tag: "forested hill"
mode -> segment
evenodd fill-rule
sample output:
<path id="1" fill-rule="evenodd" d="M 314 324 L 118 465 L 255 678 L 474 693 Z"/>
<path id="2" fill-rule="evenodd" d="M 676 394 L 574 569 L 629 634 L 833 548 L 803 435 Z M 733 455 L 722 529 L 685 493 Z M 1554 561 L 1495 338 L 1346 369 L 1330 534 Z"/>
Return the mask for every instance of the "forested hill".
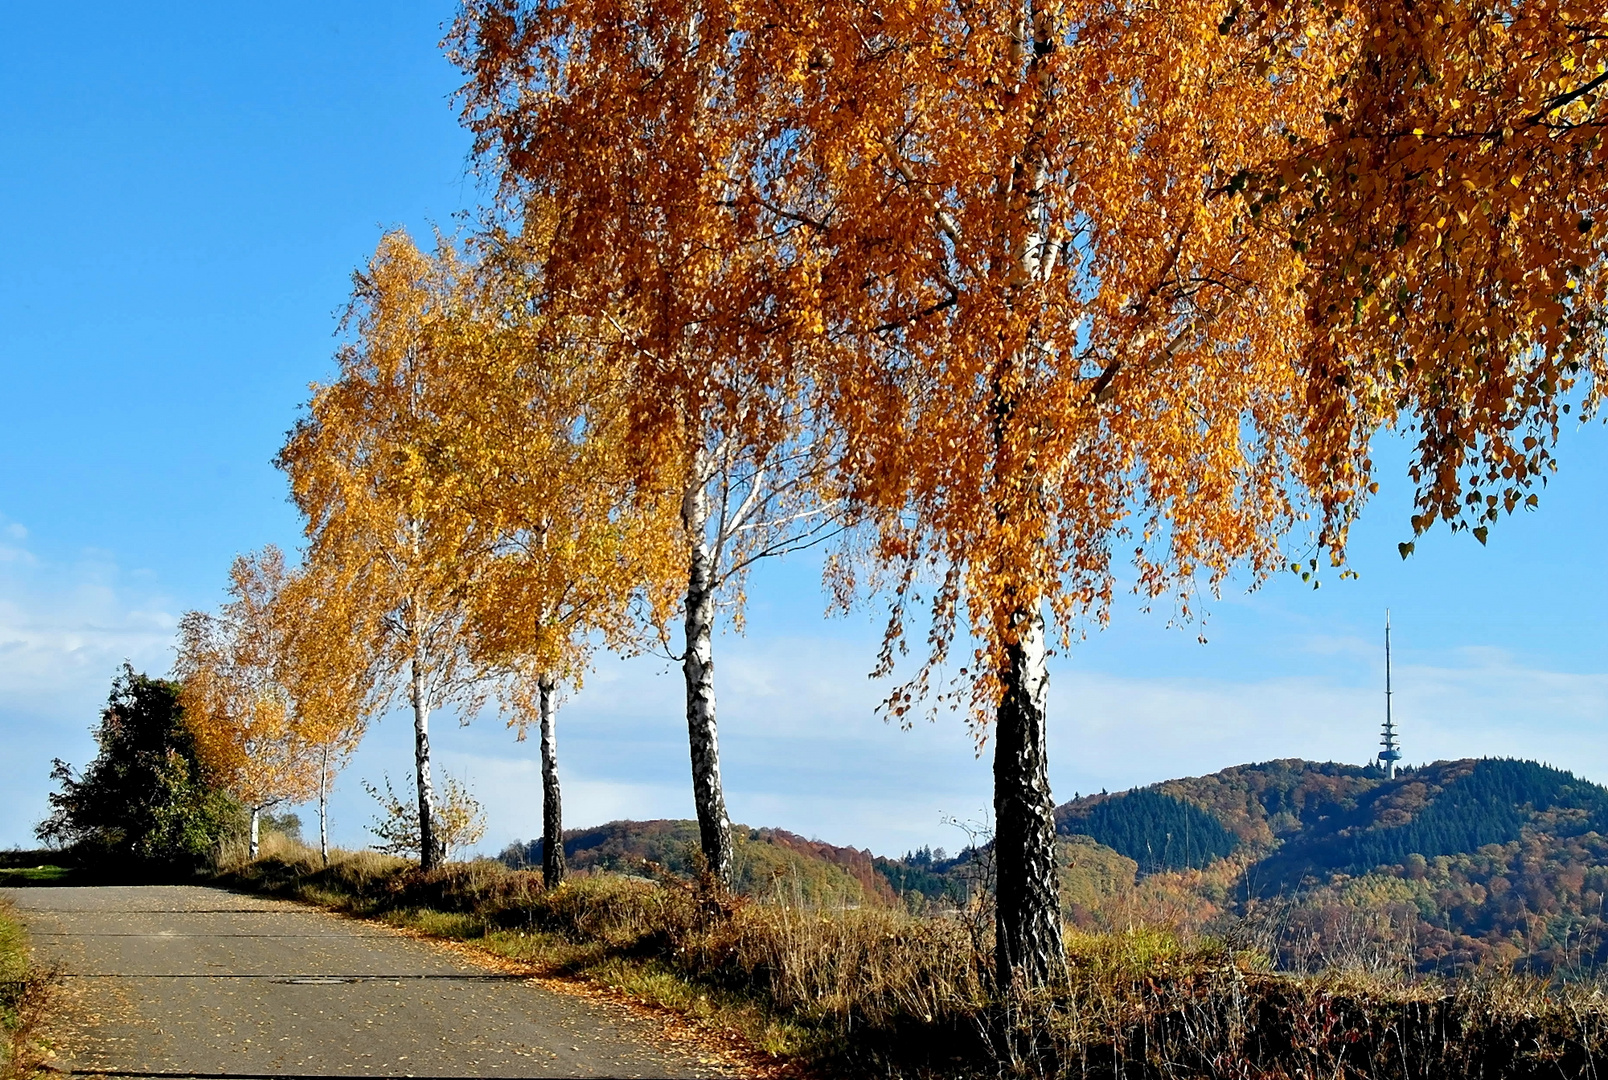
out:
<path id="1" fill-rule="evenodd" d="M 1056 812 L 1058 832 L 1070 835 L 1085 835 L 1135 861 L 1140 872 L 1147 873 L 1203 867 L 1232 853 L 1240 845 L 1240 838 L 1216 815 L 1190 801 L 1157 788 L 1146 788 L 1110 795 L 1104 793 L 1064 805 Z"/>
<path id="2" fill-rule="evenodd" d="M 1059 832 L 1086 835 L 1137 861 L 1141 873 L 1201 868 L 1238 850 L 1247 861 L 1249 878 L 1260 892 L 1282 892 L 1334 873 L 1356 874 L 1403 863 L 1411 854 L 1427 858 L 1475 853 L 1487 845 L 1517 843 L 1527 830 L 1559 840 L 1608 832 L 1608 789 L 1544 764 L 1506 759 L 1465 759 L 1406 769 L 1389 781 L 1378 768 L 1288 760 L 1233 767 L 1207 776 L 1171 780 L 1148 788 L 1078 798 L 1056 810 Z"/>
<path id="3" fill-rule="evenodd" d="M 1408 952 L 1425 971 L 1489 962 L 1551 970 L 1608 963 L 1608 929 L 1602 907 L 1608 888 L 1608 789 L 1547 765 L 1506 759 L 1459 760 L 1404 770 L 1391 781 L 1377 768 L 1287 759 L 1240 766 L 1135 790 L 1078 797 L 1056 809 L 1060 887 L 1065 915 L 1072 924 L 1099 928 L 1150 919 L 1221 934 L 1236 921 L 1277 909 L 1281 931 L 1315 954 L 1363 941 Z M 921 909 L 962 905 L 989 881 L 987 846 L 954 855 L 926 849 L 891 858 L 807 839 L 782 830 L 737 827 L 738 887 L 809 904 L 901 904 Z M 692 821 L 620 822 L 566 834 L 566 853 L 576 870 L 692 873 L 699 843 Z M 540 844 L 512 846 L 502 857 L 515 865 L 540 862 Z"/>
<path id="4" fill-rule="evenodd" d="M 1490 961 L 1545 969 L 1588 968 L 1608 960 L 1608 929 L 1603 920 L 1603 897 L 1608 891 L 1608 789 L 1547 765 L 1510 759 L 1464 759 L 1404 770 L 1391 780 L 1376 768 L 1288 759 L 1242 766 L 1128 792 L 1080 797 L 1056 810 L 1061 833 L 1087 836 L 1135 862 L 1135 887 L 1107 901 L 1201 924 L 1255 911 L 1274 898 L 1289 906 L 1285 920 L 1315 941 L 1346 936 L 1408 942 L 1420 967 L 1432 970 Z M 1098 905 L 1073 917 L 1101 918 Z"/>
<path id="5" fill-rule="evenodd" d="M 1338 873 L 1361 874 L 1382 867 L 1409 866 L 1409 859 L 1478 854 L 1486 846 L 1517 844 L 1528 834 L 1557 848 L 1592 835 L 1608 835 L 1608 790 L 1558 769 L 1527 761 L 1487 759 L 1436 763 L 1357 792 L 1351 798 L 1311 808 L 1300 829 L 1286 835 L 1280 847 L 1252 868 L 1252 885 L 1264 893 L 1289 890 L 1312 878 Z"/>
<path id="6" fill-rule="evenodd" d="M 734 826 L 735 854 L 734 864 L 735 884 L 741 893 L 779 895 L 802 903 L 824 905 L 897 902 L 897 896 L 885 877 L 876 871 L 871 852 L 813 841 L 784 830 Z M 684 876 L 695 874 L 699 848 L 698 823 L 690 820 L 615 821 L 599 827 L 565 831 L 565 856 L 571 868 L 638 875 L 662 872 Z M 511 866 L 539 866 L 543 858 L 541 840 L 515 844 L 501 852 L 500 860 Z"/>

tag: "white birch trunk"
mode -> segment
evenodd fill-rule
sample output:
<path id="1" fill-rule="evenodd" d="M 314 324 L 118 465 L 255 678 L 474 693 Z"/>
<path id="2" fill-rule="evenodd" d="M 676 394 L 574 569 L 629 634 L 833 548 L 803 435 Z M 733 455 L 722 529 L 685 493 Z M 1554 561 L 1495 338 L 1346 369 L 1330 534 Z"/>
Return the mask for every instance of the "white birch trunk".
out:
<path id="1" fill-rule="evenodd" d="M 540 750 L 543 787 L 543 878 L 545 888 L 556 888 L 562 881 L 567 871 L 563 841 L 562 814 L 556 745 L 556 723 L 555 682 L 550 675 L 542 675 L 538 681 L 540 712 Z"/>
<path id="2" fill-rule="evenodd" d="M 732 884 L 732 841 L 720 773 L 712 649 L 715 568 L 707 534 L 709 508 L 703 467 L 704 459 L 700 452 L 693 477 L 683 502 L 683 519 L 691 551 L 685 606 L 683 667 L 686 691 L 689 744 L 694 794 L 702 850 L 709 871 L 729 888 Z"/>
<path id="3" fill-rule="evenodd" d="M 411 700 L 414 716 L 415 750 L 419 816 L 420 856 L 421 870 L 432 870 L 441 862 L 442 854 L 435 834 L 434 821 L 435 796 L 432 785 L 429 735 L 428 731 L 429 707 L 425 685 L 424 662 L 417 654 L 412 662 L 411 677 Z"/>
<path id="4" fill-rule="evenodd" d="M 1012 629 L 1017 640 L 1008 647 L 996 722 L 994 776 L 996 887 L 996 976 L 1002 991 L 1033 988 L 1065 978 L 1065 957 L 1054 854 L 1055 826 L 1047 769 L 1047 665 L 1044 621 L 1036 599 L 1013 614 Z M 1023 296 L 1030 305 L 1038 302 L 1035 293 L 1050 265 L 1044 205 L 1047 170 L 1043 149 L 1045 104 L 1051 91 L 1049 56 L 1056 44 L 1048 12 L 1029 0 L 1022 7 L 1012 55 L 1013 74 L 1022 74 L 1038 91 L 1035 120 L 1002 195 L 1006 201 L 1006 249 L 1012 267 L 1012 300 Z M 1015 405 L 1003 383 L 996 385 L 996 468 L 1024 471 L 1000 479 L 1030 492 L 1041 482 L 1016 455 L 1010 441 L 1026 437 L 1010 428 Z M 1021 369 L 1030 363 L 1026 351 L 1012 358 L 1012 368 Z"/>
<path id="5" fill-rule="evenodd" d="M 323 748 L 319 780 L 319 820 L 320 850 L 322 865 L 327 867 L 329 862 L 327 819 L 328 769 L 328 746 Z"/>
<path id="6" fill-rule="evenodd" d="M 250 813 L 249 852 L 249 857 L 254 860 L 258 857 L 260 848 L 260 817 L 261 807 L 253 806 Z"/>

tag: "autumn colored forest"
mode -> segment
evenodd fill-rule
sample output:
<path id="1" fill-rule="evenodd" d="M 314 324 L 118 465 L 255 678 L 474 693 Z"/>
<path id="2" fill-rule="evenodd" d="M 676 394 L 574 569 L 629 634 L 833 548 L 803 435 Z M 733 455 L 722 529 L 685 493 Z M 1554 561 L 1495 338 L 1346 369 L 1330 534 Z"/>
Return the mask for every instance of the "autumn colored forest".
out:
<path id="1" fill-rule="evenodd" d="M 1381 431 L 1411 435 L 1412 535 L 1447 528 L 1482 542 L 1507 514 L 1539 507 L 1563 416 L 1596 414 L 1606 384 L 1603 96 L 1608 80 L 1604 0 L 1253 0 L 835 3 L 465 0 L 441 44 L 463 75 L 456 102 L 487 197 L 479 217 L 453 235 L 386 234 L 355 275 L 335 379 L 314 389 L 277 459 L 306 530 L 300 551 L 243 554 L 228 571 L 224 606 L 185 617 L 169 677 L 122 674 L 100 726 L 101 759 L 81 774 L 62 764 L 45 839 L 173 865 L 204 865 L 232 835 L 260 856 L 266 814 L 317 804 L 379 715 L 411 717 L 415 768 L 403 791 L 377 789 L 380 846 L 435 874 L 479 834 L 473 794 L 440 778 L 431 752 L 439 721 L 494 711 L 541 748 L 543 837 L 504 856 L 539 871 L 543 896 L 604 872 L 698 880 L 717 913 L 734 893 L 887 907 L 925 918 L 986 907 L 973 945 L 991 958 L 979 992 L 998 1004 L 1056 995 L 1078 967 L 1077 935 L 1158 923 L 1199 941 L 1262 934 L 1260 949 L 1296 971 L 1368 953 L 1419 974 L 1496 968 L 1589 973 L 1600 960 L 1608 794 L 1565 773 L 1517 761 L 1442 762 L 1389 779 L 1366 768 L 1281 761 L 1056 805 L 1047 779 L 1047 659 L 1105 624 L 1119 580 L 1187 617 L 1227 583 L 1347 575 L 1347 533 L 1380 483 L 1371 445 Z M 987 832 L 963 851 L 878 859 L 729 821 L 723 793 L 714 657 L 722 629 L 740 628 L 748 572 L 759 560 L 814 547 L 828 552 L 824 588 L 834 607 L 886 610 L 886 643 L 865 667 L 883 679 L 890 723 L 952 709 L 993 757 L 994 806 Z M 694 821 L 564 828 L 559 710 L 601 651 L 667 650 L 682 669 Z M 139 827 L 105 817 L 117 791 L 141 793 Z"/>
<path id="2" fill-rule="evenodd" d="M 1608 874 L 1608 789 L 1537 763 L 1492 759 L 1439 762 L 1387 778 L 1380 768 L 1289 759 L 1239 767 L 1124 792 L 1079 797 L 1056 808 L 1060 910 L 1068 925 L 1093 934 L 1140 924 L 1196 936 L 1240 940 L 1270 949 L 1286 971 L 1361 961 L 1420 974 L 1464 975 L 1479 971 L 1520 971 L 1567 979 L 1595 979 L 1608 957 L 1608 928 L 1602 908 Z M 815 907 L 883 905 L 929 915 L 964 910 L 988 885 L 992 852 L 986 838 L 953 853 L 923 848 L 893 859 L 772 829 L 739 830 L 736 887 L 741 893 Z M 566 858 L 576 871 L 641 875 L 651 865 L 685 875 L 695 874 L 696 826 L 688 821 L 622 822 L 566 832 Z M 500 860 L 515 870 L 542 864 L 540 840 L 505 848 Z"/>

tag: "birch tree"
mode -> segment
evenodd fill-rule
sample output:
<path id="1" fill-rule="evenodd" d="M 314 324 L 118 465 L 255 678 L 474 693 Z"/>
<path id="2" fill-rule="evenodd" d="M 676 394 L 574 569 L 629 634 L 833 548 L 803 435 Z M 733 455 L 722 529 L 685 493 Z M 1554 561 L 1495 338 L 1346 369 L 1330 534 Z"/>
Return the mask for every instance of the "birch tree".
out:
<path id="1" fill-rule="evenodd" d="M 295 729 L 315 760 L 320 856 L 326 866 L 329 860 L 328 801 L 334 779 L 349 761 L 365 734 L 368 718 L 374 711 L 375 661 L 358 632 L 364 606 L 325 576 L 326 568 L 315 564 L 292 574 L 276 597 L 279 623 L 289 629 L 281 676 L 295 705 Z"/>
<path id="2" fill-rule="evenodd" d="M 958 631 L 978 641 L 959 673 L 975 721 L 994 738 L 998 868 L 997 964 L 1003 985 L 1051 980 L 1062 965 L 1046 763 L 1046 608 L 1068 644 L 1083 613 L 1100 617 L 1111 595 L 1113 545 L 1136 541 L 1141 589 L 1151 596 L 1219 580 L 1238 562 L 1264 573 L 1278 563 L 1277 536 L 1299 517 L 1283 485 L 1296 434 L 1286 406 L 1298 390 L 1291 351 L 1302 338 L 1297 263 L 1284 242 L 1249 231 L 1210 194 L 1247 162 L 1272 155 L 1285 130 L 1317 123 L 1316 85 L 1329 74 L 1321 48 L 1274 80 L 1255 70 L 1250 46 L 1218 35 L 1215 5 L 1115 8 L 1075 4 L 915 5 L 893 10 L 686 3 L 629 9 L 579 2 L 550 7 L 476 4 L 460 33 L 474 127 L 506 172 L 567 195 L 599 246 L 589 257 L 612 275 L 651 262 L 684 267 L 675 244 L 723 257 L 695 286 L 768 333 L 733 333 L 723 361 L 751 376 L 751 401 L 773 386 L 810 387 L 815 425 L 842 440 L 840 485 L 874 521 L 871 554 L 901 568 L 888 656 L 896 649 L 919 575 L 935 575 L 928 663 L 888 699 L 895 717 L 919 701 Z M 631 209 L 651 205 L 663 239 L 645 256 Z M 578 187 L 584 145 L 590 188 Z"/>
<path id="3" fill-rule="evenodd" d="M 1101 613 L 1112 591 L 1111 552 L 1139 506 L 1140 585 L 1153 596 L 1223 576 L 1239 560 L 1267 570 L 1277 563 L 1276 536 L 1298 516 L 1280 485 L 1294 432 L 1279 404 L 1297 390 L 1289 359 L 1302 311 L 1289 295 L 1297 271 L 1286 243 L 1249 233 L 1201 193 L 1226 183 L 1243 161 L 1270 154 L 1281 127 L 1317 121 L 1309 87 L 1327 72 L 1314 58 L 1278 81 L 1259 76 L 1200 3 L 1162 11 L 1067 4 L 917 5 L 895 10 L 682 3 L 637 10 L 579 2 L 555 6 L 473 5 L 457 40 L 469 75 L 470 122 L 506 174 L 564 194 L 594 245 L 575 252 L 614 281 L 650 280 L 655 304 L 666 294 L 652 267 L 685 267 L 710 250 L 720 261 L 689 284 L 727 336 L 720 358 L 764 415 L 770 387 L 808 388 L 812 426 L 843 441 L 838 485 L 872 518 L 876 559 L 936 576 L 929 662 L 888 700 L 896 717 L 919 699 L 959 629 L 977 637 L 978 651 L 960 670 L 976 721 L 994 737 L 999 869 L 998 966 L 1003 984 L 1048 980 L 1061 964 L 1045 742 L 1046 607 L 1068 641 L 1081 612 Z M 666 361 L 643 381 L 658 396 L 707 369 Z M 899 586 L 890 643 L 902 638 L 909 583 Z M 652 230 L 632 215 L 653 207 Z"/>
<path id="4" fill-rule="evenodd" d="M 595 318 L 608 332 L 597 339 L 630 395 L 627 409 L 638 470 L 680 501 L 684 589 L 679 622 L 694 800 L 705 861 L 716 878 L 731 883 L 732 844 L 721 773 L 714 676 L 714 632 L 721 603 L 741 619 L 743 577 L 756 560 L 817 544 L 835 532 L 839 503 L 826 484 L 836 443 L 829 430 L 812 427 L 813 393 L 795 355 L 815 325 L 807 308 L 775 302 L 776 276 L 807 284 L 802 266 L 778 265 L 774 250 L 782 240 L 717 172 L 687 166 L 690 159 L 715 163 L 754 150 L 740 139 L 750 118 L 735 106 L 740 93 L 703 37 L 712 31 L 689 9 L 642 13 L 654 27 L 646 34 L 590 21 L 598 13 L 583 6 L 539 12 L 528 24 L 515 5 L 471 3 L 455 34 L 455 54 L 474 77 L 464 96 L 482 158 L 500 173 L 506 202 L 518 217 L 536 204 L 555 216 L 544 288 L 557 309 Z M 506 34 L 541 36 L 535 57 L 514 56 Z M 544 88 L 562 81 L 574 87 L 572 95 L 541 97 Z M 527 86 L 512 72 L 528 59 L 538 67 Z M 661 141 L 680 147 L 667 156 Z"/>
<path id="5" fill-rule="evenodd" d="M 385 236 L 366 270 L 358 276 L 348 320 L 357 340 L 340 353 L 340 378 L 315 389 L 307 417 L 296 426 L 277 461 L 290 477 L 293 498 L 304 516 L 310 545 L 307 558 L 323 581 L 355 604 L 351 622 L 357 645 L 370 656 L 375 689 L 369 708 L 376 714 L 400 696 L 412 711 L 422 868 L 433 869 L 443 857 L 434 830 L 435 801 L 429 723 L 433 711 L 452 704 L 469 716 L 486 700 L 486 673 L 471 660 L 466 622 L 472 591 L 494 545 L 498 527 L 466 512 L 454 425 L 457 396 L 477 392 L 459 380 L 457 335 L 474 323 L 462 317 L 463 283 L 457 258 L 445 245 L 436 259 L 426 256 L 401 232 Z"/>
<path id="6" fill-rule="evenodd" d="M 179 684 L 186 725 L 193 733 L 198 760 L 214 782 L 239 800 L 250 813 L 249 855 L 258 856 L 260 815 L 281 802 L 301 802 L 313 795 L 317 787 L 319 750 L 298 722 L 296 703 L 284 677 L 290 632 L 279 598 L 288 577 L 282 553 L 271 545 L 259 553 L 237 558 L 230 570 L 229 600 L 217 615 L 192 610 L 181 619 L 174 675 Z"/>
<path id="7" fill-rule="evenodd" d="M 543 796 L 544 882 L 555 888 L 565 877 L 561 792 L 557 747 L 557 717 L 561 692 L 579 690 L 596 646 L 630 651 L 641 643 L 643 623 L 671 605 L 668 584 L 677 574 L 676 502 L 655 485 L 636 482 L 629 424 L 618 372 L 600 363 L 594 319 L 551 316 L 539 293 L 544 266 L 539 223 L 519 238 L 506 238 L 478 269 L 482 329 L 457 360 L 478 390 L 461 400 L 457 435 L 473 492 L 471 511 L 500 525 L 495 550 L 472 597 L 472 647 L 478 662 L 501 673 L 498 695 L 521 740 L 532 725 L 538 730 Z"/>
<path id="8" fill-rule="evenodd" d="M 1290 548 L 1343 567 L 1347 532 L 1375 485 L 1371 440 L 1380 429 L 1406 423 L 1420 430 L 1415 532 L 1444 519 L 1478 537 L 1543 474 L 1569 387 L 1602 372 L 1604 251 L 1593 232 L 1605 198 L 1597 106 L 1604 61 L 1599 5 L 1548 10 L 1482 2 L 1420 6 L 1373 0 L 1297 10 L 1276 5 L 929 4 L 888 11 L 833 4 L 806 19 L 767 7 L 764 36 L 777 95 L 798 104 L 790 149 L 814 198 L 793 208 L 831 252 L 829 323 L 856 345 L 829 368 L 852 462 L 869 462 L 857 493 L 878 508 L 880 556 L 933 571 L 936 660 L 959 629 L 981 644 L 961 665 L 976 715 L 993 710 L 1001 981 L 1040 982 L 1058 967 L 1044 746 L 1041 610 L 1053 615 L 1065 647 L 1078 620 L 1107 617 L 1115 554 L 1130 549 L 1141 595 L 1174 598 L 1182 613 L 1239 567 L 1253 584 L 1284 564 Z"/>
<path id="9" fill-rule="evenodd" d="M 453 40 L 467 74 L 467 118 L 501 174 L 562 199 L 580 229 L 572 258 L 613 284 L 611 296 L 663 298 L 666 273 L 704 302 L 738 386 L 762 401 L 770 387 L 809 388 L 812 420 L 841 440 L 839 487 L 865 515 L 870 560 L 895 571 L 884 671 L 891 670 L 919 604 L 930 621 L 926 662 L 887 698 L 895 718 L 932 698 L 940 671 L 994 750 L 998 884 L 996 967 L 1006 990 L 1054 981 L 1063 963 L 1054 885 L 1047 761 L 1047 655 L 1107 619 L 1120 562 L 1128 559 L 1142 599 L 1170 599 L 1183 618 L 1237 568 L 1253 583 L 1287 564 L 1290 549 L 1343 564 L 1346 532 L 1373 487 L 1370 439 L 1381 426 L 1411 421 L 1423 432 L 1416 529 L 1440 517 L 1482 530 L 1543 469 L 1567 384 L 1601 368 L 1600 41 L 1598 5 L 1532 8 L 1481 2 L 1410 7 L 1388 0 L 1307 8 L 1198 0 L 1166 5 L 1053 0 L 792 7 L 775 3 L 528 4 L 472 2 Z M 642 384 L 664 401 L 703 368 L 673 359 L 661 333 Z"/>
<path id="10" fill-rule="evenodd" d="M 682 603 L 682 667 L 685 685 L 692 771 L 702 850 L 710 871 L 729 886 L 732 882 L 733 845 L 720 771 L 713 647 L 718 608 L 723 600 L 737 629 L 741 629 L 746 575 L 758 560 L 808 548 L 833 537 L 841 528 L 841 510 L 825 493 L 828 435 L 795 426 L 796 437 L 768 448 L 746 444 L 730 436 L 697 446 L 691 456 L 681 500 L 681 522 L 686 542 L 688 574 Z"/>

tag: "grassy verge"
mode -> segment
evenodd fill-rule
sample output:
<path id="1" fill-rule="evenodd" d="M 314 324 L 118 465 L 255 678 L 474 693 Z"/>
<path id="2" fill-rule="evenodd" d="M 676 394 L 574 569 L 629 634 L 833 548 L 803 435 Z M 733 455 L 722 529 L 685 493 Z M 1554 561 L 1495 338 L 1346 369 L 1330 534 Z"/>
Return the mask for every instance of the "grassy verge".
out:
<path id="1" fill-rule="evenodd" d="M 1595 1077 L 1607 1062 L 1608 1002 L 1597 988 L 1558 989 L 1510 977 L 1446 984 L 1359 970 L 1298 977 L 1272 972 L 1264 958 L 1209 941 L 1187 943 L 1171 933 L 1142 930 L 1110 935 L 1069 934 L 1070 979 L 1053 993 L 1000 1002 L 991 986 L 986 911 L 927 918 L 882 909 L 818 910 L 712 895 L 691 885 L 602 875 L 574 878 L 556 891 L 543 891 L 537 876 L 487 862 L 453 865 L 426 876 L 400 860 L 369 854 L 341 855 L 326 869 L 312 853 L 288 847 L 218 877 L 235 888 L 300 899 L 445 939 L 464 941 L 547 974 L 582 977 L 737 1034 L 758 1056 L 823 1074 L 897 1076 L 1035 1075 L 1139 1078 L 1230 1077 Z"/>
<path id="2" fill-rule="evenodd" d="M 65 863 L 68 859 L 58 854 L 42 850 L 0 850 L 0 887 L 53 883 L 66 877 L 70 872 Z"/>
<path id="3" fill-rule="evenodd" d="M 39 1032 L 50 1002 L 50 984 L 47 976 L 32 966 L 25 931 L 7 902 L 0 899 L 0 1080 L 15 1080 L 36 1075 L 46 1056 Z"/>
<path id="4" fill-rule="evenodd" d="M 68 884 L 74 872 L 69 868 L 55 865 L 40 865 L 31 867 L 0 868 L 0 887 L 15 887 Z"/>

